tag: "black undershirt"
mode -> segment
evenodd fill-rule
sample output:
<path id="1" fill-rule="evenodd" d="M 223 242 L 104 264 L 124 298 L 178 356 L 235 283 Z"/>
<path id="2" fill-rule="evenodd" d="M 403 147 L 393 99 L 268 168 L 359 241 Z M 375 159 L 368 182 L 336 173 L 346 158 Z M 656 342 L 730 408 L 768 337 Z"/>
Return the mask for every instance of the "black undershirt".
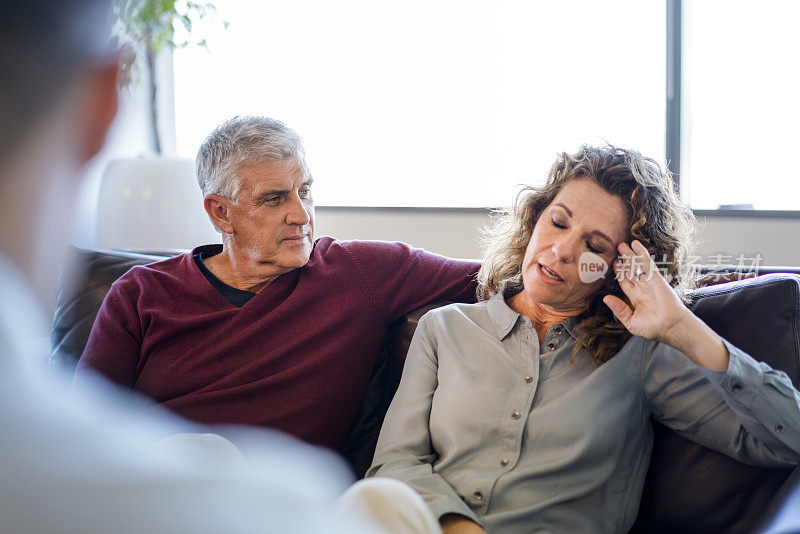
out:
<path id="1" fill-rule="evenodd" d="M 236 307 L 240 308 L 256 295 L 256 293 L 236 288 L 224 283 L 213 274 L 206 266 L 203 261 L 215 255 L 205 252 L 199 252 L 193 255 L 194 260 L 199 269 L 204 276 L 220 294 Z"/>

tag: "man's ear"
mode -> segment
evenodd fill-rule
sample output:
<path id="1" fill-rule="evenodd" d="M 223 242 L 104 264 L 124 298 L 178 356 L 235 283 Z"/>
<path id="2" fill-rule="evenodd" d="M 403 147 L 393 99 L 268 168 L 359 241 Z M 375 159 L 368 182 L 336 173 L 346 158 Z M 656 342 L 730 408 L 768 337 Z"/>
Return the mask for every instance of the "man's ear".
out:
<path id="1" fill-rule="evenodd" d="M 120 67 L 118 61 L 109 61 L 89 66 L 85 78 L 84 104 L 82 110 L 85 134 L 80 154 L 82 163 L 87 162 L 97 154 L 105 143 L 107 133 L 116 115 L 118 107 L 118 97 L 117 80 Z"/>
<path id="2" fill-rule="evenodd" d="M 230 218 L 230 205 L 232 201 L 230 199 L 214 194 L 209 194 L 204 197 L 204 208 L 212 222 L 222 233 L 233 234 L 234 228 Z"/>

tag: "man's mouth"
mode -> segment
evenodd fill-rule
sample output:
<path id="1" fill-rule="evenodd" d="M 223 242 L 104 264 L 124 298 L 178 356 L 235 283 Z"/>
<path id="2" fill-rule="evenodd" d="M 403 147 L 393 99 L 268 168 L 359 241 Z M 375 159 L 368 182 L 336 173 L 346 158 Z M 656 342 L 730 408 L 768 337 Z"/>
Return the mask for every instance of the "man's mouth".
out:
<path id="1" fill-rule="evenodd" d="M 542 274 L 546 277 L 551 279 L 555 281 L 564 281 L 556 272 L 552 270 L 540 263 L 538 265 Z"/>
<path id="2" fill-rule="evenodd" d="M 307 236 L 304 233 L 303 235 L 295 236 L 288 237 L 284 238 L 284 241 L 298 241 L 306 239 Z"/>

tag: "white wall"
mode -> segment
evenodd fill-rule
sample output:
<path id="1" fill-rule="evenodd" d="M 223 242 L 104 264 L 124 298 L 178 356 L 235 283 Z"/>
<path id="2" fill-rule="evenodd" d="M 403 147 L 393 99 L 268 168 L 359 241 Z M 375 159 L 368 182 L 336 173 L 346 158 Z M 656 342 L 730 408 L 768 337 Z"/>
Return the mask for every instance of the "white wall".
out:
<path id="1" fill-rule="evenodd" d="M 402 241 L 446 256 L 466 258 L 480 258 L 479 229 L 490 222 L 489 210 L 366 208 L 348 208 L 319 206 L 316 210 L 316 235 L 331 235 L 339 239 L 368 239 Z M 696 255 L 700 257 L 699 263 L 713 263 L 717 254 L 732 257 L 724 263 L 735 263 L 739 254 L 749 259 L 761 255 L 760 265 L 800 266 L 800 219 L 701 217 L 698 222 Z M 170 231 L 164 226 L 170 226 L 169 219 L 149 216 L 153 221 L 142 221 L 138 215 L 131 215 L 127 230 L 119 222 L 113 224 L 117 229 L 105 227 L 85 233 L 82 240 L 75 243 L 85 248 L 188 249 L 204 242 L 219 242 L 218 235 L 213 230 L 202 208 L 199 190 L 192 203 L 192 213 L 185 213 L 179 219 L 184 222 L 191 221 L 198 226 L 193 232 L 179 224 Z M 143 214 L 153 212 L 152 202 L 141 201 Z M 191 164 L 180 165 L 183 174 L 191 173 Z M 94 211 L 91 217 L 85 218 L 93 224 L 97 220 Z M 113 215 L 105 208 L 106 217 Z M 139 162 L 130 162 L 138 166 Z"/>
<path id="2" fill-rule="evenodd" d="M 328 235 L 341 239 L 372 239 L 392 241 L 403 241 L 418 247 L 447 256 L 465 258 L 479 258 L 481 254 L 478 242 L 478 228 L 490 222 L 488 212 L 480 212 L 476 210 L 415 210 L 368 208 L 335 208 L 317 207 L 316 212 L 316 235 Z"/>
<path id="3" fill-rule="evenodd" d="M 742 254 L 749 256 L 760 253 L 763 258 L 761 265 L 786 266 L 800 266 L 800 217 L 791 219 L 711 217 L 699 218 L 699 241 L 697 249 L 699 255 L 708 256 L 722 252 L 735 256 Z"/>
<path id="4" fill-rule="evenodd" d="M 398 240 L 442 254 L 455 257 L 480 258 L 480 249 L 478 245 L 478 228 L 488 223 L 490 219 L 488 212 L 465 210 L 413 210 L 358 208 L 332 208 L 318 207 L 317 212 L 317 235 L 327 234 L 340 239 L 371 239 Z M 699 219 L 697 255 L 703 257 L 707 263 L 709 257 L 718 254 L 730 255 L 736 258 L 740 253 L 748 257 L 761 254 L 761 265 L 777 265 L 800 266 L 800 218 L 793 219 L 705 217 Z"/>

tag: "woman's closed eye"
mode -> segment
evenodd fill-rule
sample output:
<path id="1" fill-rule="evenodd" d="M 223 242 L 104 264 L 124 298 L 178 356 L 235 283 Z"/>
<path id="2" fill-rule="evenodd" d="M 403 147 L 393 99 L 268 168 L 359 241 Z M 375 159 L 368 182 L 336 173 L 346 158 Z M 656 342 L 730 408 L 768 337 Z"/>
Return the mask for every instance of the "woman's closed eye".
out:
<path id="1" fill-rule="evenodd" d="M 588 240 L 586 244 L 590 252 L 597 254 L 601 254 L 604 252 L 603 249 L 597 248 L 593 246 L 592 245 Z"/>
<path id="2" fill-rule="evenodd" d="M 586 245 L 589 251 L 596 254 L 603 254 L 604 250 L 601 248 L 592 245 L 590 241 L 586 241 Z M 559 229 L 566 229 L 567 225 L 555 219 L 550 219 L 553 226 Z"/>

